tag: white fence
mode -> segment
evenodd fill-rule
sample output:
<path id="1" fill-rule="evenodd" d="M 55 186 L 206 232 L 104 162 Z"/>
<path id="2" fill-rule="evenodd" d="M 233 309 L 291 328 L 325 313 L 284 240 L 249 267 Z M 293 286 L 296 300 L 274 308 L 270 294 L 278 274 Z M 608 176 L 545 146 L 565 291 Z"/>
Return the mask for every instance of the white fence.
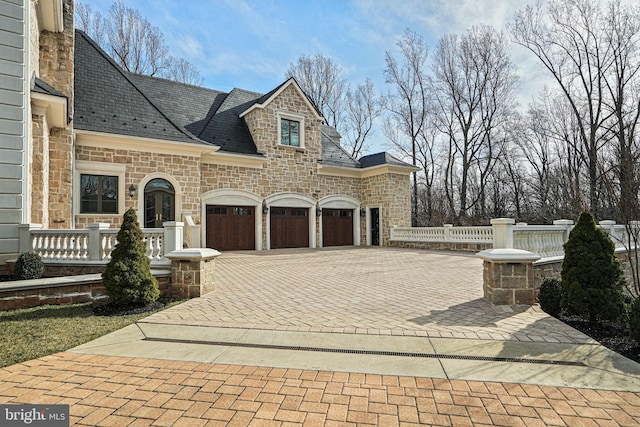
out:
<path id="1" fill-rule="evenodd" d="M 573 226 L 573 220 L 556 220 L 553 225 L 538 225 L 516 224 L 513 219 L 501 218 L 490 221 L 492 226 L 456 227 L 446 223 L 443 227 L 395 227 L 391 229 L 391 241 L 416 242 L 473 243 L 492 243 L 494 249 L 519 249 L 534 253 L 545 259 L 565 256 L 563 246 L 566 241 Z M 618 225 L 613 221 L 600 221 L 599 226 L 607 232 L 615 244 L 617 249 L 621 250 L 628 246 L 627 226 Z M 633 225 L 640 229 L 640 223 L 634 221 Z"/>
<path id="2" fill-rule="evenodd" d="M 116 245 L 118 229 L 111 229 L 107 223 L 91 223 L 88 229 L 54 230 L 44 229 L 38 224 L 26 224 L 20 225 L 20 252 L 34 252 L 40 255 L 45 263 L 58 261 L 73 262 L 108 262 Z M 142 229 L 146 246 L 146 255 L 154 265 L 166 262 L 165 254 L 183 248 L 183 222 L 168 222 L 163 224 L 163 228 Z"/>
<path id="3" fill-rule="evenodd" d="M 442 227 L 392 227 L 390 239 L 394 241 L 419 242 L 435 242 L 458 243 L 491 243 L 493 240 L 491 226 L 464 227 L 454 227 L 450 224 L 446 224 Z"/>

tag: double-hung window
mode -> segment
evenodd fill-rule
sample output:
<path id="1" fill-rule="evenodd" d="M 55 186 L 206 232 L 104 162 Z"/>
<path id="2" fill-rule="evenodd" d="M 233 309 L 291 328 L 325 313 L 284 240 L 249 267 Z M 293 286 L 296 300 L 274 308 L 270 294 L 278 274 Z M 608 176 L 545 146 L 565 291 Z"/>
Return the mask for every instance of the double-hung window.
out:
<path id="1" fill-rule="evenodd" d="M 80 174 L 80 213 L 91 213 L 114 214 L 118 214 L 118 176 Z"/>

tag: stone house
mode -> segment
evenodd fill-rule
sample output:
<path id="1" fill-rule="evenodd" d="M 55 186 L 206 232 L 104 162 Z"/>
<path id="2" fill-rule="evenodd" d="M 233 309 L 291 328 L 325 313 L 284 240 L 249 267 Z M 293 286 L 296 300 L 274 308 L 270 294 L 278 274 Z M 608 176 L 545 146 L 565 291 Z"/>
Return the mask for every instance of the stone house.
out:
<path id="1" fill-rule="evenodd" d="M 15 257 L 18 223 L 40 223 L 44 228 L 76 229 L 98 222 L 119 226 L 124 210 L 134 206 L 143 227 L 158 228 L 168 221 L 185 222 L 185 243 L 192 247 L 210 247 L 222 250 L 264 250 L 280 248 L 388 244 L 391 226 L 410 226 L 410 174 L 414 168 L 384 152 L 353 160 L 340 146 L 340 135 L 328 125 L 294 80 L 290 78 L 265 95 L 236 88 L 228 93 L 125 72 L 88 35 L 73 29 L 73 0 L 40 0 L 36 1 L 0 0 L 0 8 L 16 8 L 17 26 L 23 25 L 23 73 L 14 83 L 23 98 L 14 115 L 18 127 L 11 140 L 22 157 L 15 162 L 23 165 L 9 178 L 4 172 L 0 178 L 10 184 L 14 195 L 0 194 L 0 201 L 15 201 L 11 218 L 0 226 L 0 251 L 6 258 Z"/>

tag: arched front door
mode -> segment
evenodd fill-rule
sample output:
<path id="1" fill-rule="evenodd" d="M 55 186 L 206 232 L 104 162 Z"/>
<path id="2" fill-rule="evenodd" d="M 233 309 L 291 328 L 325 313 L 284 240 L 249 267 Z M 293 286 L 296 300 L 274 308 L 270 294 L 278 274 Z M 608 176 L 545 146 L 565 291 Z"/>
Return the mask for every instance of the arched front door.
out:
<path id="1" fill-rule="evenodd" d="M 175 220 L 175 190 L 170 182 L 161 178 L 154 178 L 145 186 L 144 193 L 144 208 L 145 216 L 144 223 L 145 228 L 162 228 L 164 222 Z"/>

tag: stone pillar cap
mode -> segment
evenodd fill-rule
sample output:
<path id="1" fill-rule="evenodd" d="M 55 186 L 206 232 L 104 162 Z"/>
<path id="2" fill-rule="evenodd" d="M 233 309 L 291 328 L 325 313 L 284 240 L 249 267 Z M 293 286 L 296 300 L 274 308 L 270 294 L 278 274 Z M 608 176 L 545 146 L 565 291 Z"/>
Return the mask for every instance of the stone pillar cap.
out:
<path id="1" fill-rule="evenodd" d="M 533 262 L 538 260 L 542 257 L 534 253 L 519 249 L 490 249 L 479 252 L 475 255 L 484 260 L 500 263 L 512 263 Z"/>
<path id="2" fill-rule="evenodd" d="M 515 224 L 515 219 L 511 218 L 494 218 L 496 219 L 491 219 L 490 223 L 493 225 L 504 224 Z"/>
<path id="3" fill-rule="evenodd" d="M 166 258 L 173 259 L 182 259 L 192 261 L 199 261 L 203 259 L 212 259 L 222 254 L 218 251 L 213 249 L 207 248 L 189 248 L 187 249 L 182 249 L 173 251 L 165 255 Z"/>

